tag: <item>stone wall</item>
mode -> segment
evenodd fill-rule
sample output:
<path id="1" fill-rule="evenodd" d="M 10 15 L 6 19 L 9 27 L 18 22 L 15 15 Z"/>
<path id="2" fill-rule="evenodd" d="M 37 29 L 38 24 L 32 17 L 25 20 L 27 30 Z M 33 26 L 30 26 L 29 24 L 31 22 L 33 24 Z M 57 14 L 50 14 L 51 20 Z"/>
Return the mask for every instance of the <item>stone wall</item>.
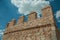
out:
<path id="1" fill-rule="evenodd" d="M 42 9 L 42 17 L 41 18 L 37 18 L 37 13 L 36 12 L 32 12 L 32 13 L 28 15 L 28 21 L 26 22 L 24 22 L 24 16 L 20 17 L 17 23 L 18 24 L 14 23 L 17 22 L 13 20 L 10 22 L 9 23 L 6 28 L 5 32 L 3 36 L 3 40 L 57 40 L 56 34 L 56 30 L 55 26 L 56 28 L 55 23 L 53 18 L 53 14 L 51 6 L 47 6 L 49 7 L 44 7 L 46 8 Z M 11 24 L 11 25 L 10 26 L 10 24 Z M 14 24 L 15 24 L 15 25 L 14 26 Z"/>
<path id="2" fill-rule="evenodd" d="M 19 30 L 9 33 L 5 34 L 3 40 L 57 40 L 56 35 L 56 31 L 54 30 L 56 30 L 54 25 L 46 25 L 39 27 L 37 25 L 37 28 L 33 28 L 24 30 Z M 7 39 L 7 37 L 8 37 L 8 38 Z"/>
<path id="3" fill-rule="evenodd" d="M 51 23 L 50 24 L 52 23 L 53 25 L 54 21 L 53 16 L 52 9 L 49 5 L 47 8 L 46 6 L 43 10 L 42 8 L 42 17 L 41 18 L 37 18 L 37 13 L 35 12 L 30 12 L 32 13 L 28 15 L 28 22 L 24 22 L 24 16 L 22 16 L 19 18 L 17 23 L 14 23 L 17 21 L 13 20 L 10 22 L 9 22 L 7 27 L 5 33 L 8 32 L 16 30 L 19 30 L 29 28 L 34 27 L 38 25 L 38 26 L 47 24 Z M 14 26 L 14 24 L 15 24 L 15 25 Z"/>

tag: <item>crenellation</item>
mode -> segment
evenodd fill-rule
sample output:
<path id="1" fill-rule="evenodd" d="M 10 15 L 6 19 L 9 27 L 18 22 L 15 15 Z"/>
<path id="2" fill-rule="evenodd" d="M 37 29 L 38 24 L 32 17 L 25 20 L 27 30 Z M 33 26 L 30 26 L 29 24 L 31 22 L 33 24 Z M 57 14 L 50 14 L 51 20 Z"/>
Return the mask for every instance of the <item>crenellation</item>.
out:
<path id="1" fill-rule="evenodd" d="M 31 12 L 28 16 L 28 21 L 35 20 L 37 17 L 37 13 L 35 12 Z"/>
<path id="2" fill-rule="evenodd" d="M 43 18 L 48 17 L 52 15 L 52 8 L 49 6 L 47 7 L 42 10 L 42 14 Z"/>
<path id="3" fill-rule="evenodd" d="M 50 24 L 50 22 L 48 23 L 47 21 L 43 21 L 46 19 L 38 19 L 34 20 L 27 22 L 22 23 L 18 25 L 15 25 L 15 27 L 11 26 L 13 27 L 7 28 L 5 33 L 17 30 L 22 30 L 28 28 L 34 27 L 38 25 L 39 26 L 47 24 Z"/>
<path id="4" fill-rule="evenodd" d="M 37 13 L 36 12 L 32 12 L 28 15 L 28 21 L 27 22 L 24 22 L 24 16 L 22 16 L 18 20 L 17 24 L 15 23 L 16 25 L 13 25 L 15 21 L 12 21 L 7 25 L 8 28 L 7 27 L 4 34 L 3 40 L 55 40 L 56 39 L 57 40 L 57 38 L 56 38 L 56 28 L 55 27 L 57 27 L 55 26 L 54 18 L 53 17 L 52 9 L 51 6 L 47 6 L 47 7 L 45 7 L 44 9 L 42 9 L 42 17 L 41 18 L 37 18 Z M 55 33 L 53 34 L 53 33 Z M 11 26 L 11 27 L 10 27 Z M 8 38 L 7 37 L 8 37 Z M 55 39 L 54 39 L 55 38 Z"/>
<path id="5" fill-rule="evenodd" d="M 13 19 L 7 24 L 7 27 L 10 28 L 10 27 L 15 25 L 16 23 L 16 21 L 17 20 Z"/>
<path id="6" fill-rule="evenodd" d="M 47 21 L 46 22 L 45 21 L 43 21 L 43 19 L 36 19 L 37 20 L 29 21 L 29 22 L 22 23 L 18 25 L 15 25 L 15 27 L 11 27 L 7 29 L 5 33 L 7 33 L 7 32 L 15 31 L 15 30 L 23 30 L 23 29 L 32 28 L 32 27 L 41 26 L 42 25 L 50 24 L 50 23 L 47 23 Z M 43 21 L 43 22 L 42 21 Z"/>
<path id="7" fill-rule="evenodd" d="M 17 24 L 20 24 L 24 22 L 24 16 L 20 16 L 22 17 L 19 17 Z"/>

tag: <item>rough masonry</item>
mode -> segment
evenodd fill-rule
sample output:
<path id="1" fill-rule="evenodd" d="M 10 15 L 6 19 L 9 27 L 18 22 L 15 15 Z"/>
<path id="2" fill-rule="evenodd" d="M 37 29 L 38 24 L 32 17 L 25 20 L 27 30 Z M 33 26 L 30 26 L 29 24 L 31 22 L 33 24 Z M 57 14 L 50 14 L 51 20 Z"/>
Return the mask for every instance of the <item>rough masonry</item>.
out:
<path id="1" fill-rule="evenodd" d="M 58 40 L 56 34 L 56 27 L 54 19 L 52 10 L 51 6 L 46 6 L 46 7 L 42 9 L 42 17 L 41 18 L 37 18 L 37 13 L 35 12 L 31 12 L 28 16 L 28 21 L 26 22 L 24 22 L 24 16 L 22 16 L 19 18 L 17 23 L 16 24 L 16 20 L 13 20 L 7 24 L 6 29 L 3 36 L 3 40 Z"/>

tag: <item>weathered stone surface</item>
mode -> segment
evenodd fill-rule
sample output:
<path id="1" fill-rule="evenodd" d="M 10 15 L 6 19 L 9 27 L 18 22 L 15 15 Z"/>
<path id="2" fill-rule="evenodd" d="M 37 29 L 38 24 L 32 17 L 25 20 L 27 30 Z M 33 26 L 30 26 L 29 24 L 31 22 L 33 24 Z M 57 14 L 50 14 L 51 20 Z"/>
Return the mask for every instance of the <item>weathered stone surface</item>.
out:
<path id="1" fill-rule="evenodd" d="M 35 14 L 36 16 L 35 12 L 31 14 L 27 17 L 30 17 L 28 18 L 28 22 L 23 22 L 24 20 L 23 21 L 24 17 L 20 18 L 22 19 L 19 19 L 16 25 L 12 25 L 11 27 L 7 27 L 5 32 L 3 36 L 3 40 L 57 40 L 56 34 L 56 30 L 55 26 L 56 28 L 55 23 L 53 17 L 52 10 L 50 6 L 47 7 L 43 9 L 42 10 L 42 17 L 40 19 L 36 18 Z"/>
<path id="2" fill-rule="evenodd" d="M 20 24 L 24 22 L 24 16 L 21 16 L 18 21 L 17 24 Z"/>
<path id="3" fill-rule="evenodd" d="M 56 34 L 55 30 L 52 30 L 53 27 L 49 26 L 48 28 L 48 26 L 46 27 L 36 28 L 27 30 L 15 32 L 13 33 L 9 33 L 5 35 L 4 34 L 4 39 L 2 40 L 56 40 Z M 8 38 L 7 39 L 7 37 L 8 37 Z"/>

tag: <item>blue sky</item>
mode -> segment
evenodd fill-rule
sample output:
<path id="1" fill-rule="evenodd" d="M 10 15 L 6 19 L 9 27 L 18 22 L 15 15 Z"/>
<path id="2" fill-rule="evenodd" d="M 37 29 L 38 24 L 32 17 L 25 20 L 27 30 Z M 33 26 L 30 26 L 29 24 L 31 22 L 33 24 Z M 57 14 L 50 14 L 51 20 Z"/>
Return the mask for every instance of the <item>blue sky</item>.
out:
<path id="1" fill-rule="evenodd" d="M 18 8 L 11 3 L 11 0 L 0 0 L 0 30 L 3 30 L 2 32 L 3 32 L 6 26 L 6 25 L 10 20 L 14 18 L 15 19 L 17 20 L 19 17 L 20 16 L 22 16 L 22 14 L 19 14 L 18 9 Z M 53 9 L 54 17 L 57 27 L 60 29 L 60 22 L 58 22 L 57 18 L 56 20 L 56 15 L 55 15 L 58 10 L 59 12 L 60 8 L 60 6 L 59 6 L 60 4 L 60 0 L 52 0 L 54 1 L 50 1 L 50 3 Z M 1 38 L 0 37 L 0 39 L 1 39 Z"/>

